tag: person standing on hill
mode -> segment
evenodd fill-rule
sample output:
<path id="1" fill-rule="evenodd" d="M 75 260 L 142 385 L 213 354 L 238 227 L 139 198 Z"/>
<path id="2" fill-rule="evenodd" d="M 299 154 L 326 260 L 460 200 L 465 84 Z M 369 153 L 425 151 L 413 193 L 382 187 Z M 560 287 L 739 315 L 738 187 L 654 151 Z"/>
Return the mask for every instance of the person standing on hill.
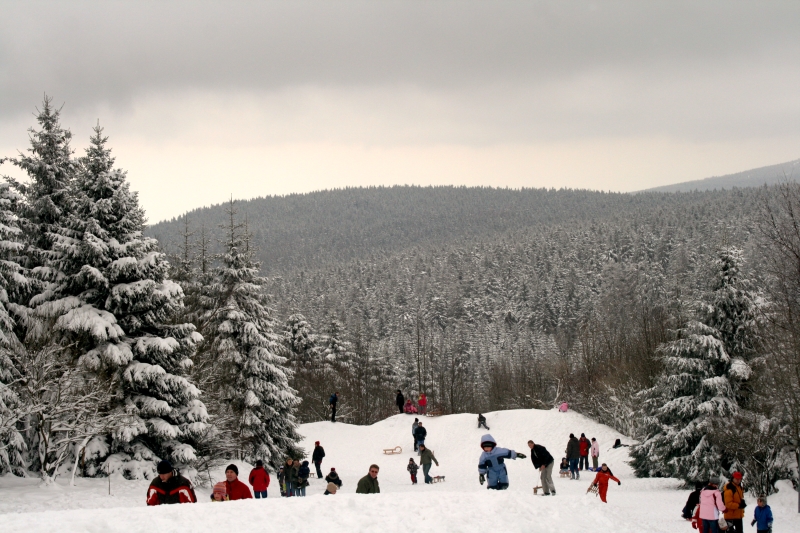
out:
<path id="1" fill-rule="evenodd" d="M 410 458 L 407 466 L 407 470 L 410 474 L 412 483 L 412 485 L 417 485 L 417 477 L 418 467 L 413 458 Z"/>
<path id="2" fill-rule="evenodd" d="M 312 453 L 312 461 L 315 467 L 316 471 L 316 475 L 318 479 L 322 479 L 321 464 L 322 461 L 325 456 L 324 448 L 320 445 L 320 441 L 315 441 L 315 447 Z"/>
<path id="3" fill-rule="evenodd" d="M 406 404 L 405 398 L 401 391 L 402 390 L 397 390 L 396 400 L 396 404 L 401 414 L 404 412 L 405 402 Z"/>
<path id="4" fill-rule="evenodd" d="M 743 496 L 743 490 L 741 485 L 743 476 L 742 473 L 737 471 L 732 473 L 732 481 L 726 484 L 723 489 L 723 503 L 727 506 L 723 516 L 730 526 L 728 530 L 731 533 L 743 533 L 743 520 L 745 512 L 746 503 Z"/>
<path id="5" fill-rule="evenodd" d="M 528 445 L 531 450 L 530 458 L 534 467 L 540 471 L 540 480 L 544 495 L 555 495 L 556 493 L 552 477 L 552 473 L 554 466 L 554 459 L 544 446 L 538 445 L 529 439 Z"/>
<path id="6" fill-rule="evenodd" d="M 580 479 L 580 476 L 578 468 L 578 464 L 580 456 L 580 448 L 578 439 L 571 432 L 565 454 L 569 462 L 569 466 L 572 480 Z"/>
<path id="7" fill-rule="evenodd" d="M 427 399 L 427 398 L 425 393 L 421 393 L 418 400 L 419 414 L 424 415 L 422 416 L 426 415 Z"/>
<path id="8" fill-rule="evenodd" d="M 589 469 L 589 464 L 588 457 L 591 446 L 590 442 L 583 432 L 579 440 L 579 470 Z"/>
<path id="9" fill-rule="evenodd" d="M 432 451 L 427 448 L 424 444 L 420 444 L 419 448 L 420 456 L 420 464 L 421 464 L 424 476 L 424 480 L 426 484 L 431 484 L 433 480 L 429 474 L 429 472 L 432 466 L 432 462 L 439 466 L 438 460 L 435 457 Z"/>
<path id="10" fill-rule="evenodd" d="M 249 499 L 253 498 L 249 488 L 242 482 L 238 478 L 238 468 L 235 464 L 231 464 L 225 469 L 226 483 L 226 499 L 231 501 L 236 500 Z"/>
<path id="11" fill-rule="evenodd" d="M 379 470 L 379 466 L 375 464 L 370 466 L 368 474 L 361 478 L 358 483 L 356 493 L 359 494 L 379 494 L 380 490 L 379 483 L 377 478 Z"/>
<path id="12" fill-rule="evenodd" d="M 254 494 L 256 499 L 267 498 L 268 494 L 267 492 L 270 481 L 270 477 L 267 471 L 264 469 L 262 460 L 257 460 L 256 467 L 252 469 L 248 477 L 248 480 L 253 489 Z"/>
<path id="13" fill-rule="evenodd" d="M 621 484 L 619 479 L 615 477 L 605 463 L 603 463 L 594 480 L 591 486 L 597 486 L 600 498 L 602 502 L 607 503 L 606 496 L 607 493 L 609 480 L 616 481 L 620 486 Z"/>
<path id="14" fill-rule="evenodd" d="M 486 488 L 496 490 L 504 490 L 508 488 L 509 482 L 505 460 L 508 459 L 527 458 L 524 454 L 507 449 L 498 447 L 495 439 L 489 434 L 485 434 L 481 439 L 481 447 L 483 451 L 480 457 L 478 466 L 479 476 L 479 481 L 481 485 L 485 482 L 488 474 L 488 484 Z"/>
<path id="15" fill-rule="evenodd" d="M 702 533 L 716 533 L 719 531 L 718 526 L 718 516 L 720 512 L 724 512 L 726 508 L 721 495 L 718 489 L 719 481 L 719 477 L 714 477 L 709 480 L 707 487 L 703 488 L 700 494 L 700 502 L 697 514 L 699 522 L 698 527 Z"/>
<path id="16" fill-rule="evenodd" d="M 481 427 L 481 426 L 485 428 L 488 432 L 490 430 L 486 424 L 486 419 L 480 412 L 478 415 L 478 429 L 482 428 Z"/>
<path id="17" fill-rule="evenodd" d="M 592 459 L 592 467 L 595 472 L 598 468 L 599 454 L 600 453 L 599 444 L 595 438 L 591 438 L 591 445 L 590 452 Z"/>
<path id="18" fill-rule="evenodd" d="M 295 496 L 306 496 L 306 488 L 309 484 L 308 479 L 310 475 L 309 461 L 303 461 L 297 472 L 297 487 L 295 491 Z"/>
<path id="19" fill-rule="evenodd" d="M 297 474 L 299 466 L 292 458 L 287 458 L 286 462 L 283 467 L 286 497 L 291 497 L 295 495 L 295 492 L 297 480 Z"/>
<path id="20" fill-rule="evenodd" d="M 417 427 L 414 431 L 414 435 L 416 443 L 418 450 L 420 445 L 424 444 L 425 439 L 427 435 L 427 430 L 423 426 L 423 424 L 420 420 Z"/>
<path id="21" fill-rule="evenodd" d="M 329 404 L 331 411 L 331 420 L 334 424 L 336 421 L 336 414 L 338 399 L 338 392 L 334 392 L 329 399 Z"/>
<path id="22" fill-rule="evenodd" d="M 416 438 L 416 430 L 419 424 L 419 419 L 415 418 L 414 422 L 412 425 L 412 436 L 414 443 L 414 452 L 418 451 L 418 446 Z"/>
<path id="23" fill-rule="evenodd" d="M 157 466 L 157 475 L 151 482 L 148 489 L 146 502 L 148 506 L 168 504 L 193 503 L 197 501 L 191 482 L 174 469 L 170 462 L 166 460 L 161 460 Z"/>

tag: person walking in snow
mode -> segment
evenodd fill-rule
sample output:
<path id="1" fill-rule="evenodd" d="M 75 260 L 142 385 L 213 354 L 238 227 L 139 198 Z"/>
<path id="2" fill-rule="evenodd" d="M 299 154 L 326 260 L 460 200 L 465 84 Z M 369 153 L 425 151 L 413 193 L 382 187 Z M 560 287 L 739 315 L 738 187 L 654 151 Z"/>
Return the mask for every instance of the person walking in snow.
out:
<path id="1" fill-rule="evenodd" d="M 481 426 L 485 428 L 488 432 L 490 429 L 486 424 L 486 419 L 480 412 L 478 415 L 478 429 L 482 428 L 481 427 Z"/>
<path id="2" fill-rule="evenodd" d="M 614 476 L 606 464 L 604 462 L 597 473 L 592 485 L 598 487 L 598 491 L 602 502 L 607 503 L 606 496 L 607 493 L 609 480 L 616 481 L 620 486 L 621 484 L 619 479 Z"/>
<path id="3" fill-rule="evenodd" d="M 579 470 L 589 469 L 589 464 L 588 457 L 591 446 L 590 442 L 583 432 L 579 440 Z"/>
<path id="4" fill-rule="evenodd" d="M 402 390 L 397 390 L 396 400 L 396 404 L 401 414 L 404 412 L 404 409 L 406 401 L 404 396 L 401 391 Z"/>
<path id="5" fill-rule="evenodd" d="M 336 421 L 336 414 L 338 399 L 338 392 L 334 392 L 329 399 L 329 404 L 331 411 L 331 420 L 334 424 Z"/>
<path id="6" fill-rule="evenodd" d="M 578 439 L 571 432 L 565 454 L 569 462 L 569 467 L 571 475 L 571 479 L 580 479 L 578 464 L 580 456 L 580 448 Z"/>
<path id="7" fill-rule="evenodd" d="M 424 476 L 424 480 L 426 484 L 431 484 L 433 480 L 429 473 L 432 466 L 432 461 L 438 468 L 439 464 L 432 451 L 427 448 L 424 443 L 419 445 L 420 461 Z"/>
<path id="8" fill-rule="evenodd" d="M 755 525 L 758 533 L 772 533 L 773 517 L 771 509 L 767 503 L 765 495 L 760 495 L 757 500 L 757 506 L 754 511 L 754 516 L 750 526 Z"/>
<path id="9" fill-rule="evenodd" d="M 252 499 L 253 497 L 249 488 L 242 482 L 238 478 L 238 467 L 234 464 L 229 464 L 225 471 L 226 481 L 226 499 L 231 501 L 235 500 Z"/>
<path id="10" fill-rule="evenodd" d="M 328 484 L 324 495 L 335 494 L 342 485 L 342 481 L 335 470 L 335 468 L 331 468 L 330 472 L 325 478 L 325 480 Z"/>
<path id="11" fill-rule="evenodd" d="M 746 504 L 741 484 L 742 482 L 743 474 L 737 471 L 732 473 L 732 480 L 724 486 L 722 493 L 723 497 L 723 502 L 726 507 L 724 514 L 724 518 L 729 524 L 728 533 L 743 533 L 743 521 Z"/>
<path id="12" fill-rule="evenodd" d="M 544 495 L 555 495 L 556 493 L 552 477 L 552 473 L 554 466 L 554 459 L 544 446 L 538 445 L 529 439 L 528 445 L 531 450 L 530 458 L 534 467 L 540 471 L 540 480 Z"/>
<path id="13" fill-rule="evenodd" d="M 377 478 L 379 470 L 379 466 L 375 464 L 372 464 L 369 469 L 368 474 L 361 478 L 358 483 L 356 493 L 359 494 L 379 494 L 380 490 L 379 483 Z"/>
<path id="14" fill-rule="evenodd" d="M 505 463 L 506 459 L 526 458 L 526 455 L 507 449 L 498 447 L 495 439 L 489 434 L 485 434 L 481 439 L 481 447 L 483 451 L 479 459 L 478 469 L 479 473 L 479 481 L 481 485 L 488 479 L 487 489 L 500 490 L 504 490 L 508 488 L 509 484 L 509 480 Z"/>
<path id="15" fill-rule="evenodd" d="M 595 438 L 591 438 L 591 445 L 590 452 L 592 460 L 592 469 L 596 472 L 598 468 L 599 454 L 600 453 L 599 444 Z"/>
<path id="16" fill-rule="evenodd" d="M 702 533 L 719 533 L 718 525 L 719 513 L 724 512 L 726 508 L 721 495 L 718 489 L 719 481 L 719 477 L 715 477 L 710 479 L 707 486 L 703 488 L 700 494 L 700 502 L 697 513 L 698 521 L 696 524 Z"/>
<path id="17" fill-rule="evenodd" d="M 322 479 L 321 463 L 325 455 L 324 448 L 320 445 L 320 441 L 315 441 L 315 447 L 312 453 L 312 461 L 315 467 L 316 471 L 316 475 L 318 479 Z"/>
<path id="18" fill-rule="evenodd" d="M 414 435 L 417 446 L 417 450 L 421 444 L 424 444 L 425 439 L 427 435 L 427 430 L 423 426 L 423 424 L 420 420 L 417 427 L 414 431 Z"/>
<path id="19" fill-rule="evenodd" d="M 309 461 L 303 461 L 297 472 L 297 485 L 295 491 L 295 496 L 306 496 L 306 488 L 309 484 L 308 479 L 310 475 Z"/>
<path id="20" fill-rule="evenodd" d="M 195 503 L 197 499 L 191 482 L 180 474 L 178 470 L 174 469 L 170 462 L 166 460 L 161 460 L 157 466 L 157 471 L 158 475 L 152 480 L 148 488 L 146 503 L 150 506 L 169 504 L 190 503 Z"/>
<path id="21" fill-rule="evenodd" d="M 424 415 L 426 414 L 427 402 L 427 397 L 425 393 L 421 393 L 418 400 L 419 414 Z"/>
<path id="22" fill-rule="evenodd" d="M 417 452 L 418 450 L 418 446 L 415 433 L 417 428 L 419 424 L 419 419 L 415 418 L 414 422 L 412 425 L 412 436 L 414 443 L 414 451 Z"/>
<path id="23" fill-rule="evenodd" d="M 409 460 L 407 470 L 411 476 L 412 485 L 417 485 L 417 477 L 418 467 L 412 456 Z"/>
<path id="24" fill-rule="evenodd" d="M 270 477 L 268 472 L 264 468 L 262 460 L 257 460 L 256 467 L 252 469 L 248 477 L 248 480 L 253 489 L 254 494 L 256 499 L 267 498 L 268 495 L 267 490 L 270 483 Z"/>

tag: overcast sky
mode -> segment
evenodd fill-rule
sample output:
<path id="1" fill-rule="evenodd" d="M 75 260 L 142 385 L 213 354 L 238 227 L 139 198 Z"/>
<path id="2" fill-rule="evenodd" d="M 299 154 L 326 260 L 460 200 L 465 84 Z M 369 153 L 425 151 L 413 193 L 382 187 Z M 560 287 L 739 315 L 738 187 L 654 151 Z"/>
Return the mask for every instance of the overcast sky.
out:
<path id="1" fill-rule="evenodd" d="M 800 158 L 800 2 L 667 1 L 589 2 L 302 1 L 282 2 L 42 2 L 0 0 L 0 155 L 11 155 L 28 147 L 27 130 L 45 92 L 63 107 L 63 122 L 75 135 L 74 147 L 81 153 L 97 120 L 104 126 L 120 167 L 126 170 L 152 222 L 233 196 L 240 198 L 350 186 L 405 184 L 454 184 L 523 187 L 573 187 L 627 191 L 739 171 Z M 0 171 L 14 174 L 7 164 Z"/>

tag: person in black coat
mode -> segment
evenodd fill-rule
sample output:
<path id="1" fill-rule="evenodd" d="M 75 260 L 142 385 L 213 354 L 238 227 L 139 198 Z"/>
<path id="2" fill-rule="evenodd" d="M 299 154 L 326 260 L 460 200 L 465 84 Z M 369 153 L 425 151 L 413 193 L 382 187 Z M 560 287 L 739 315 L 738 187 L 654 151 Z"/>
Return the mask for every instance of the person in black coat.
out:
<path id="1" fill-rule="evenodd" d="M 325 452 L 319 441 L 315 441 L 315 447 L 312 454 L 312 461 L 315 467 L 316 471 L 316 475 L 318 479 L 322 479 L 321 464 L 322 461 L 325 456 Z"/>
<path id="2" fill-rule="evenodd" d="M 427 430 L 423 426 L 422 422 L 419 422 L 417 427 L 414 431 L 414 436 L 416 441 L 417 449 L 420 444 L 424 444 L 425 439 L 427 435 Z"/>
<path id="3" fill-rule="evenodd" d="M 342 481 L 335 470 L 335 468 L 331 468 L 330 473 L 325 477 L 325 481 L 333 484 L 340 489 L 342 485 Z M 332 492 L 326 489 L 323 495 L 328 495 L 336 492 L 334 491 Z"/>
<path id="4" fill-rule="evenodd" d="M 682 511 L 682 517 L 687 520 L 691 520 L 694 514 L 695 509 L 698 504 L 699 506 L 700 498 L 700 493 L 707 483 L 696 483 L 694 491 L 690 493 L 685 506 Z"/>
<path id="5" fill-rule="evenodd" d="M 338 399 L 338 392 L 334 392 L 329 399 L 329 404 L 331 411 L 331 421 L 335 423 L 336 421 L 336 414 Z"/>
<path id="6" fill-rule="evenodd" d="M 545 496 L 550 495 L 555 495 L 556 493 L 552 477 L 552 473 L 554 466 L 554 459 L 544 446 L 536 444 L 530 439 L 528 443 L 531 452 L 530 456 L 533 466 L 540 471 L 541 486 Z"/>
<path id="7" fill-rule="evenodd" d="M 402 414 L 404 411 L 405 399 L 401 391 L 402 390 L 397 390 L 396 403 L 400 413 Z"/>

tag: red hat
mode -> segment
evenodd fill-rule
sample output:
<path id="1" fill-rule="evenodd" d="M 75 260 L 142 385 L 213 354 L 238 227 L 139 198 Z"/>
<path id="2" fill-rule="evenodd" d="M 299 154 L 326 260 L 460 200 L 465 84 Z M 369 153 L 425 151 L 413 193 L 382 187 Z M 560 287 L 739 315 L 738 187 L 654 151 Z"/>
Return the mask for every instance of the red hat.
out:
<path id="1" fill-rule="evenodd" d="M 331 470 L 333 472 L 335 472 L 335 468 L 332 467 Z"/>
<path id="2" fill-rule="evenodd" d="M 317 446 L 321 445 L 320 444 L 320 441 L 316 441 L 315 444 Z"/>
<path id="3" fill-rule="evenodd" d="M 735 479 L 740 479 L 740 481 L 743 477 L 743 473 L 737 471 L 733 473 L 732 476 Z"/>

